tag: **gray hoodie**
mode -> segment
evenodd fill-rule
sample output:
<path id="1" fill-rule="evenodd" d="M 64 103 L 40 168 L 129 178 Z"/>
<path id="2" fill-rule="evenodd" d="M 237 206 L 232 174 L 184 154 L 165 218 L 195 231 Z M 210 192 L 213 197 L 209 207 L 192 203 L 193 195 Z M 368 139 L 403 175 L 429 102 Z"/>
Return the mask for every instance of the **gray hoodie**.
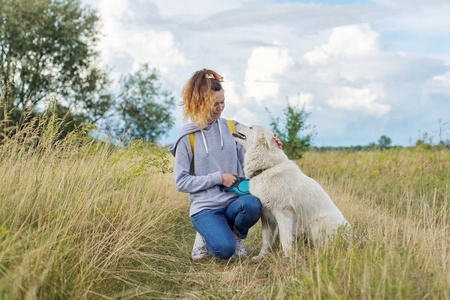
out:
<path id="1" fill-rule="evenodd" d="M 191 216 L 204 209 L 214 209 L 228 206 L 234 200 L 239 196 L 236 193 L 220 191 L 220 186 L 222 182 L 221 174 L 228 173 L 236 173 L 240 176 L 244 176 L 243 169 L 243 165 L 245 149 L 233 139 L 227 120 L 222 118 L 201 129 L 191 123 L 184 125 L 181 133 L 176 141 L 169 149 L 175 157 L 175 167 L 174 171 L 176 188 L 181 192 L 189 193 L 189 198 L 191 205 L 189 216 Z M 191 169 L 192 153 L 189 138 L 189 133 L 194 133 L 194 152 L 195 174 L 193 174 Z"/>

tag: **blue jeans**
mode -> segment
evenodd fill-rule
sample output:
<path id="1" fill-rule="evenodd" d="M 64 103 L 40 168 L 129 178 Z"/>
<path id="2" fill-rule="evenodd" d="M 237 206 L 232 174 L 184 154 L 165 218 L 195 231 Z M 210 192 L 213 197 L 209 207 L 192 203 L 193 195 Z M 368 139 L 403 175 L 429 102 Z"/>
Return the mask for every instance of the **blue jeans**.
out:
<path id="1" fill-rule="evenodd" d="M 248 233 L 249 228 L 253 226 L 260 218 L 262 211 L 261 203 L 258 198 L 252 195 L 245 195 L 238 198 L 227 207 L 216 209 L 205 209 L 197 213 L 191 217 L 194 226 L 197 231 L 205 239 L 208 250 L 215 256 L 222 259 L 228 259 L 235 253 L 236 247 L 236 241 L 234 235 L 237 235 L 240 239 L 245 239 Z"/>

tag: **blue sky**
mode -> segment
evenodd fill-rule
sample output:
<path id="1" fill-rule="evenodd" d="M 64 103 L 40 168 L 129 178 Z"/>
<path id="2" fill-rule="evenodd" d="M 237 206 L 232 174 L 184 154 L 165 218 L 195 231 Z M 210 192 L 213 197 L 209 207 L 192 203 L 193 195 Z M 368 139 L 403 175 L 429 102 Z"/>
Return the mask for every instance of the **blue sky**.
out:
<path id="1" fill-rule="evenodd" d="M 367 0 L 368 1 L 361 0 L 333 0 L 313 1 L 301 0 L 303 1 L 297 0 L 273 0 L 267 2 L 278 3 L 315 3 L 331 5 L 341 5 L 362 4 L 370 4 L 374 2 L 375 1 L 371 1 Z"/>
<path id="2" fill-rule="evenodd" d="M 173 92 L 179 103 L 182 86 L 192 73 L 200 68 L 210 68 L 223 75 L 226 101 L 224 117 L 235 119 L 243 123 L 268 125 L 271 120 L 264 107 L 280 116 L 288 100 L 291 105 L 303 106 L 310 114 L 309 122 L 317 127 L 316 146 L 347 146 L 376 142 L 381 135 L 388 135 L 396 145 L 408 145 L 416 141 L 421 132 L 429 132 L 437 141 L 438 119 L 450 122 L 450 2 L 438 0 L 311 1 L 239 0 L 192 0 L 188 1 L 166 0 L 83 0 L 98 10 L 102 21 L 102 38 L 99 46 L 102 57 L 102 64 L 113 68 L 113 75 L 116 80 L 120 75 L 135 71 L 144 62 L 159 69 L 165 89 Z M 174 140 L 183 124 L 181 108 L 177 107 L 175 112 L 176 126 L 160 141 L 167 144 Z M 449 125 L 442 135 L 443 139 L 450 139 Z"/>

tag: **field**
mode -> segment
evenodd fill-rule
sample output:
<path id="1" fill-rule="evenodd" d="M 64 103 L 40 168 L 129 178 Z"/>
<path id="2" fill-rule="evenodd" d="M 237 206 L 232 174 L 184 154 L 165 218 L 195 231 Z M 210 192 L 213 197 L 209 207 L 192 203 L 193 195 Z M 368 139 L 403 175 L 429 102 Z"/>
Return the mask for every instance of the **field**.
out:
<path id="1" fill-rule="evenodd" d="M 450 154 L 448 150 L 423 146 L 414 148 L 367 152 L 307 152 L 298 163 L 304 172 L 317 180 L 323 186 L 352 225 L 351 235 L 340 237 L 322 249 L 314 248 L 298 240 L 294 257 L 285 259 L 278 244 L 270 255 L 258 262 L 248 258 L 222 261 L 210 258 L 195 263 L 189 258 L 195 233 L 189 219 L 187 195 L 177 192 L 173 184 L 172 163 L 166 150 L 136 142 L 122 149 L 85 140 L 81 134 L 74 134 L 61 141 L 55 141 L 54 131 L 43 129 L 38 140 L 31 131 L 4 141 L 0 152 L 0 228 L 0 299 L 136 299 L 140 298 L 299 299 L 450 299 L 449 256 L 450 252 L 449 217 Z M 246 242 L 250 256 L 258 254 L 261 241 L 259 223 L 251 232 Z"/>

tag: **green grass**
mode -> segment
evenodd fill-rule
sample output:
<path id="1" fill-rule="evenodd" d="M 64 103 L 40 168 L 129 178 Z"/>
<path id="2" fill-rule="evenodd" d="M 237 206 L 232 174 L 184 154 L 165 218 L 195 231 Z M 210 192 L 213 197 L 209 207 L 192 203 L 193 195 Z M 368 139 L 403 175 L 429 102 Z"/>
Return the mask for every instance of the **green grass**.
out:
<path id="1" fill-rule="evenodd" d="M 189 258 L 195 234 L 188 215 L 188 196 L 175 191 L 169 155 L 160 149 L 140 143 L 120 149 L 72 137 L 56 142 L 46 135 L 37 143 L 27 139 L 37 135 L 31 129 L 26 138 L 5 139 L 0 149 L 0 206 L 0 299 L 138 299 L 143 298 L 284 299 L 450 299 L 449 254 L 449 208 L 450 154 L 448 150 L 433 148 L 394 149 L 381 152 L 308 152 L 299 163 L 303 171 L 320 182 L 352 225 L 351 235 L 341 236 L 322 248 L 313 248 L 298 239 L 293 257 L 285 259 L 278 244 L 268 256 L 257 262 L 247 258 L 222 261 L 212 258 L 194 262 Z M 261 242 L 259 223 L 250 233 L 246 243 L 250 256 L 258 254 Z"/>

